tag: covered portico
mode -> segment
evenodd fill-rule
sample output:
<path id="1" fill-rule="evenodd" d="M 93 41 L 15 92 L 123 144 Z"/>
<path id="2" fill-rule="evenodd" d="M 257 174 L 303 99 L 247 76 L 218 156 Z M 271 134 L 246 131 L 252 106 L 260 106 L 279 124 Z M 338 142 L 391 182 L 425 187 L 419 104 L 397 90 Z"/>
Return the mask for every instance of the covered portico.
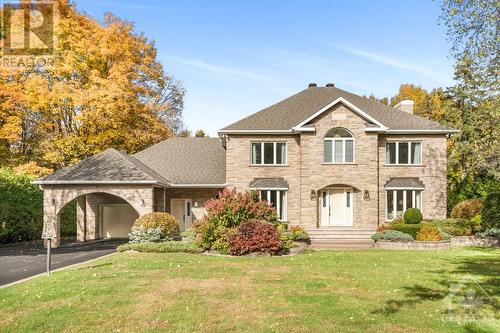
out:
<path id="1" fill-rule="evenodd" d="M 157 210 L 157 202 L 162 201 L 164 193 L 169 186 L 168 182 L 161 176 L 133 157 L 114 149 L 109 149 L 101 153 L 88 158 L 73 166 L 58 171 L 34 182 L 42 187 L 44 194 L 44 232 L 51 235 L 53 247 L 58 247 L 60 243 L 60 218 L 61 212 L 66 205 L 75 200 L 77 204 L 77 241 L 81 242 L 105 238 L 126 237 L 130 231 L 133 221 L 138 217 Z M 162 197 L 158 200 L 159 192 Z"/>

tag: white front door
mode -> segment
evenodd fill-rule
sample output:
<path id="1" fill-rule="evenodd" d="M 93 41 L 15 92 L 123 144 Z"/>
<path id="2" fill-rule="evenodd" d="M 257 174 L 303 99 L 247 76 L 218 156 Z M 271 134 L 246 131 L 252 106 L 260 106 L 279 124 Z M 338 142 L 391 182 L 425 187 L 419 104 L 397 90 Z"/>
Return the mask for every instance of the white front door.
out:
<path id="1" fill-rule="evenodd" d="M 333 188 L 331 189 L 325 189 L 321 191 L 320 204 L 321 210 L 321 226 L 353 226 L 353 192 L 351 188 Z"/>
<path id="2" fill-rule="evenodd" d="M 176 219 L 179 223 L 181 232 L 191 227 L 192 223 L 192 218 L 191 205 L 192 201 L 188 199 L 171 199 L 171 208 L 172 214 Z"/>

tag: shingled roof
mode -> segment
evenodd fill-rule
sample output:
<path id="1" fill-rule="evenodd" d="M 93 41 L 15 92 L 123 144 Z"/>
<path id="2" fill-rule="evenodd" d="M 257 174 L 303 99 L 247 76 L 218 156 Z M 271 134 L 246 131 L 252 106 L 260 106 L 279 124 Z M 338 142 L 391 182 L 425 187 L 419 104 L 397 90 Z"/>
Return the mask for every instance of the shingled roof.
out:
<path id="1" fill-rule="evenodd" d="M 87 158 L 72 166 L 61 169 L 49 175 L 36 180 L 34 184 L 119 184 L 117 183 L 125 184 L 136 183 L 147 184 L 155 184 L 168 185 L 169 181 L 132 156 L 126 154 L 115 149 L 111 148 L 95 155 Z"/>
<path id="2" fill-rule="evenodd" d="M 388 131 L 432 131 L 455 132 L 456 130 L 433 121 L 405 112 L 397 110 L 391 107 L 345 91 L 335 87 L 310 87 L 258 112 L 251 115 L 221 129 L 221 133 L 228 133 L 238 131 L 292 131 L 298 125 L 314 115 L 319 111 L 340 98 L 352 104 L 361 110 L 369 116 L 386 127 Z"/>
<path id="3" fill-rule="evenodd" d="M 137 159 L 170 181 L 173 186 L 186 185 L 207 185 L 221 187 L 226 183 L 226 152 L 219 138 L 170 138 L 133 155 Z"/>

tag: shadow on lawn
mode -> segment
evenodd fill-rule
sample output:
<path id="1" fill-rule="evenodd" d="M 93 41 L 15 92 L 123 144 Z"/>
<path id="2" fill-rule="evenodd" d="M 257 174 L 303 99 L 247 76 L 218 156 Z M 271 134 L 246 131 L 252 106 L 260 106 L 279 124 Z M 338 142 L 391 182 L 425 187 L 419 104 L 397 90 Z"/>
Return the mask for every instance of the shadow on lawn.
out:
<path id="1" fill-rule="evenodd" d="M 452 262 L 452 268 L 448 270 L 438 270 L 430 272 L 435 275 L 435 281 L 439 286 L 436 288 L 430 288 L 420 283 L 405 287 L 403 291 L 404 299 L 391 299 L 386 302 L 383 308 L 375 310 L 371 313 L 378 314 L 388 315 L 396 313 L 405 308 L 413 308 L 416 304 L 428 301 L 444 300 L 450 294 L 451 286 L 459 282 L 463 277 L 472 276 L 475 284 L 490 296 L 485 298 L 486 301 L 497 313 L 500 309 L 500 304 L 495 298 L 500 292 L 500 257 L 488 256 L 477 256 L 466 258 L 458 258 Z M 491 249 L 485 249 L 481 248 L 480 251 L 485 252 L 491 252 Z"/>

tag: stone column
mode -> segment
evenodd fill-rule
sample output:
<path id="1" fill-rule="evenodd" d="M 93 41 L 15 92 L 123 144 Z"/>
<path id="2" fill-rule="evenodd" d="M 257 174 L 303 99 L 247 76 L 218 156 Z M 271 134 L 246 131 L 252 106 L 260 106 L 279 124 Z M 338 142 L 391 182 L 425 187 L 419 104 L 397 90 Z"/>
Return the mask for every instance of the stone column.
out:
<path id="1" fill-rule="evenodd" d="M 84 195 L 77 198 L 77 204 L 76 208 L 77 212 L 77 241 L 80 242 L 85 242 L 86 240 L 86 196 Z"/>

